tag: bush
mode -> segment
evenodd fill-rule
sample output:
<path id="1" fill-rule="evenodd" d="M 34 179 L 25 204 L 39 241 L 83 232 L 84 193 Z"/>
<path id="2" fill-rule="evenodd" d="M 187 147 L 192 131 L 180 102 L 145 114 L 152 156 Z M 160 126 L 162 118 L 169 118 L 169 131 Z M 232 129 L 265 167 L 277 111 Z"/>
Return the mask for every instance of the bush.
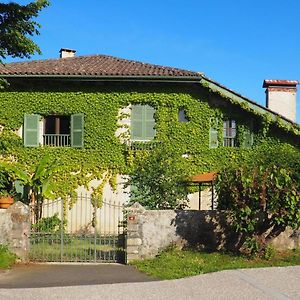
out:
<path id="1" fill-rule="evenodd" d="M 37 223 L 32 225 L 32 229 L 37 232 L 42 232 L 53 233 L 58 231 L 61 225 L 61 221 L 58 217 L 58 213 L 57 213 L 50 217 L 45 217 L 40 219 Z"/>
<path id="2" fill-rule="evenodd" d="M 61 221 L 58 216 L 58 213 L 57 213 L 53 215 L 54 216 L 41 218 L 37 223 L 32 225 L 33 232 L 30 237 L 32 243 L 36 244 L 40 243 L 57 244 L 61 243 L 61 238 L 63 238 L 65 244 L 71 242 L 71 239 L 70 234 L 66 233 L 65 229 L 63 224 L 63 229 L 62 226 Z M 62 234 L 61 231 L 61 227 L 62 229 Z"/>
<path id="3" fill-rule="evenodd" d="M 6 269 L 10 267 L 15 263 L 16 259 L 17 258 L 15 254 L 11 253 L 6 245 L 1 245 L 0 243 L 0 268 L 2 269 Z"/>
<path id="4" fill-rule="evenodd" d="M 241 233 L 245 242 L 241 250 L 251 255 L 256 252 L 261 255 L 265 253 L 269 243 L 289 226 L 294 229 L 300 228 L 300 173 L 297 165 L 280 167 L 261 163 L 259 167 L 254 167 L 250 164 L 242 167 L 237 167 L 233 166 L 221 171 L 217 180 L 218 200 L 218 208 L 223 209 L 230 210 L 236 231 Z M 278 160 L 279 165 L 281 160 Z"/>
<path id="5" fill-rule="evenodd" d="M 127 184 L 131 186 L 131 204 L 137 201 L 142 205 L 150 209 L 172 209 L 186 206 L 187 202 L 187 187 L 184 183 L 188 177 L 187 171 L 184 167 L 184 159 L 178 154 L 171 153 L 167 150 L 159 147 L 136 159 L 134 169 L 130 175 L 130 178 Z"/>

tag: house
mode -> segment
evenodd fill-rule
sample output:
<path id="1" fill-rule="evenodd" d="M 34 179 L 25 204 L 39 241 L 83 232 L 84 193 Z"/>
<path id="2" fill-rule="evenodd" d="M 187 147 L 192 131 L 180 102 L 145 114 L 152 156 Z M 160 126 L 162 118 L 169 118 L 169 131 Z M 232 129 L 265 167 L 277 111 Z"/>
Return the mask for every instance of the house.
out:
<path id="1" fill-rule="evenodd" d="M 230 161 L 240 157 L 263 144 L 282 145 L 296 149 L 300 147 L 300 128 L 296 122 L 296 88 L 299 81 L 289 80 L 265 80 L 263 85 L 266 89 L 267 107 L 262 106 L 208 78 L 202 73 L 138 62 L 104 55 L 76 56 L 73 49 L 60 49 L 60 58 L 6 64 L 0 66 L 0 76 L 6 79 L 10 84 L 9 88 L 0 92 L 1 157 L 12 157 L 25 167 L 35 164 L 45 154 L 59 158 L 60 168 L 55 193 L 63 197 L 75 191 L 80 185 L 82 190 L 103 189 L 105 197 L 126 201 L 128 197 L 123 188 L 124 179 L 120 174 L 126 174 L 130 168 L 130 154 L 139 149 L 151 148 L 157 142 L 168 144 L 187 158 L 186 163 L 192 174 L 215 171 Z M 194 195 L 191 206 L 197 208 L 197 195 Z M 203 208 L 208 208 L 210 204 L 205 204 Z"/>

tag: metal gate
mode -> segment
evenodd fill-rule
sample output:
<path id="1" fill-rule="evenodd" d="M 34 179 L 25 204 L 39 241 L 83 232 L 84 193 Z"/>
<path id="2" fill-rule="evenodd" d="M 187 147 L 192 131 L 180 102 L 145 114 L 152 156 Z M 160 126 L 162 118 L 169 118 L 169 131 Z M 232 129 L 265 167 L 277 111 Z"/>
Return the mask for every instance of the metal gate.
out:
<path id="1" fill-rule="evenodd" d="M 91 262 L 95 263 L 102 262 L 125 262 L 125 233 L 123 229 L 123 205 L 114 201 L 103 202 L 94 197 L 84 195 L 75 199 L 61 200 L 46 200 L 42 203 L 37 203 L 31 207 L 31 219 L 30 250 L 30 258 L 33 261 L 46 262 Z"/>

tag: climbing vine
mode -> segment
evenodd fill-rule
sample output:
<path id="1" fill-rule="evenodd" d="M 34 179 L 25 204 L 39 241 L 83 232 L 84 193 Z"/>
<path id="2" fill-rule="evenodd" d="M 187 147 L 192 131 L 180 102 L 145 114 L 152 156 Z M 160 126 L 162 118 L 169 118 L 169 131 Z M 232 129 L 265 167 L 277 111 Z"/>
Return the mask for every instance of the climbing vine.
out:
<path id="1" fill-rule="evenodd" d="M 10 157 L 25 169 L 30 170 L 36 165 L 39 160 L 47 154 L 51 157 L 59 159 L 59 172 L 55 174 L 56 186 L 55 194 L 62 197 L 72 194 L 79 185 L 87 186 L 92 179 L 104 179 L 96 190 L 100 195 L 105 181 L 110 183 L 116 189 L 116 174 L 128 174 L 132 168 L 137 155 L 143 156 L 143 147 L 129 147 L 120 141 L 116 134 L 119 119 L 128 117 L 128 114 L 120 114 L 120 110 L 128 105 L 137 103 L 148 104 L 155 108 L 156 132 L 155 140 L 148 145 L 155 145 L 155 141 L 161 143 L 172 153 L 181 154 L 187 154 L 187 158 L 181 162 L 191 175 L 201 172 L 216 171 L 232 161 L 245 160 L 261 148 L 275 147 L 279 144 L 292 148 L 298 148 L 298 132 L 294 127 L 289 129 L 278 120 L 274 121 L 267 117 L 249 111 L 244 103 L 242 107 L 233 101 L 224 101 L 220 95 L 200 85 L 196 88 L 187 85 L 167 86 L 140 85 L 120 87 L 116 85 L 98 86 L 90 84 L 65 85 L 53 84 L 47 85 L 30 85 L 21 87 L 12 84 L 10 90 L 0 91 L 0 123 L 1 127 L 0 144 L 0 154 L 4 157 Z M 69 115 L 77 113 L 84 113 L 84 148 L 78 149 L 67 147 L 52 147 L 46 146 L 34 148 L 24 148 L 22 139 L 18 134 L 22 126 L 25 113 L 32 113 L 44 116 L 53 114 L 60 115 Z M 230 148 L 222 146 L 223 119 L 228 117 L 234 118 L 238 124 L 237 141 L 238 147 Z M 218 125 L 219 148 L 209 149 L 210 117 L 217 117 L 220 121 Z M 249 120 L 255 123 L 253 148 L 247 149 L 242 147 L 245 128 L 249 128 L 250 124 Z M 178 122 L 178 110 L 184 108 L 188 122 Z M 276 127 L 277 132 L 272 134 L 271 126 Z M 128 133 L 122 136 L 128 139 Z"/>

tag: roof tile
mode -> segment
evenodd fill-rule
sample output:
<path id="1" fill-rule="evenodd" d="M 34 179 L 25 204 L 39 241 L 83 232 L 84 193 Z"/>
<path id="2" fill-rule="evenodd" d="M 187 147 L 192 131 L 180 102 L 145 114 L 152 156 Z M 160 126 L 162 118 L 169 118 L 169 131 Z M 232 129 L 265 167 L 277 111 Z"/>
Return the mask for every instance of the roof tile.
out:
<path id="1" fill-rule="evenodd" d="M 80 76 L 156 76 L 158 77 L 163 76 L 180 77 L 184 76 L 191 77 L 199 77 L 199 73 L 182 69 L 162 66 L 145 63 L 104 55 L 93 55 L 89 56 L 83 56 L 63 58 L 57 59 L 39 60 L 23 62 L 9 63 L 4 65 L 0 65 L 0 75 L 4 76 L 7 75 L 52 75 L 63 76 L 67 75 Z"/>

